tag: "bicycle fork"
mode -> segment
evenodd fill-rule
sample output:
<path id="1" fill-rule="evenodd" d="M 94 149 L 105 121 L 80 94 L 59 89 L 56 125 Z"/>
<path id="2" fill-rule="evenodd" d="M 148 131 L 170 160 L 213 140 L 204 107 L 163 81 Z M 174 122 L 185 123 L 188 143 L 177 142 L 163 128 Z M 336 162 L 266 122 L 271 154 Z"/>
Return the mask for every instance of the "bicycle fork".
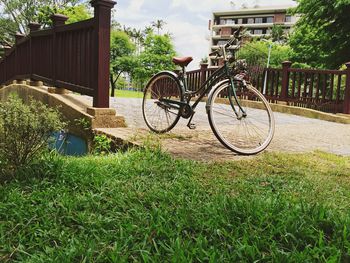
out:
<path id="1" fill-rule="evenodd" d="M 242 120 L 241 119 L 246 117 L 247 115 L 247 114 L 242 107 L 239 102 L 237 97 L 236 90 L 234 87 L 234 84 L 232 78 L 230 78 L 230 87 L 228 93 L 230 103 L 231 107 L 233 110 L 238 120 Z M 238 113 L 236 109 L 234 106 L 235 106 L 233 101 L 232 98 L 232 93 L 233 91 L 233 96 L 235 100 L 237 107 L 238 105 L 239 111 Z M 243 79 L 242 81 L 242 85 L 246 86 L 246 83 Z"/>
<path id="2" fill-rule="evenodd" d="M 228 96 L 230 104 L 230 105 L 236 116 L 238 120 L 241 120 L 243 118 L 247 117 L 247 113 L 245 111 L 242 107 L 238 100 L 235 87 L 233 81 L 231 77 L 230 79 L 230 84 L 229 82 L 230 87 L 228 87 Z M 206 107 L 206 111 L 208 115 L 210 110 L 210 105 L 207 104 Z M 242 84 L 242 85 L 246 86 L 246 83 L 243 79 Z M 238 108 L 238 112 L 235 106 L 235 104 L 236 104 Z M 234 101 L 233 99 L 234 97 Z"/>

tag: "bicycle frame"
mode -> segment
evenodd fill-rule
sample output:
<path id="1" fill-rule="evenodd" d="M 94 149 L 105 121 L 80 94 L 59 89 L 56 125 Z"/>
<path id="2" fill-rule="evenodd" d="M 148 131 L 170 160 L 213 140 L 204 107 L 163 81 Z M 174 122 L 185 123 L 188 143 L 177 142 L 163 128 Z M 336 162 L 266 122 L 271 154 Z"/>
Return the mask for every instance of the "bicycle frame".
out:
<path id="1" fill-rule="evenodd" d="M 199 96 L 191 107 L 192 110 L 194 110 L 205 95 L 209 93 L 215 83 L 220 81 L 223 78 L 227 78 L 230 80 L 230 84 L 231 88 L 229 90 L 229 99 L 231 106 L 237 117 L 241 117 L 234 106 L 234 102 L 232 101 L 232 97 L 234 97 L 236 104 L 239 108 L 245 117 L 246 114 L 244 110 L 241 106 L 237 99 L 235 87 L 233 78 L 230 74 L 230 68 L 226 59 L 223 66 L 218 69 L 202 84 L 198 90 L 194 91 L 188 91 L 188 83 L 185 68 L 183 68 L 183 72 L 182 77 L 179 77 L 180 83 L 184 92 L 188 97 L 184 96 L 187 101 L 185 103 L 187 106 L 195 94 L 199 94 Z M 183 103 L 180 104 L 184 105 Z"/>
<path id="2" fill-rule="evenodd" d="M 225 60 L 225 64 L 214 72 L 200 87 L 198 90 L 194 91 L 188 91 L 188 81 L 187 79 L 185 70 L 183 70 L 183 74 L 182 78 L 179 78 L 180 80 L 181 85 L 183 86 L 184 94 L 189 96 L 187 103 L 189 103 L 189 102 L 195 94 L 199 94 L 199 96 L 191 107 L 192 107 L 193 111 L 206 94 L 212 89 L 214 83 L 218 82 L 221 78 L 225 77 L 229 77 L 230 79 L 229 73 L 229 69 L 228 64 Z"/>
<path id="3" fill-rule="evenodd" d="M 187 77 L 186 68 L 182 66 L 182 75 L 177 76 L 183 95 L 183 101 L 177 101 L 169 99 L 160 99 L 160 103 L 165 103 L 173 108 L 181 109 L 185 110 L 180 115 L 185 118 L 190 118 L 188 126 L 190 127 L 190 124 L 195 112 L 194 111 L 199 103 L 204 97 L 208 93 L 211 91 L 215 83 L 223 79 L 229 79 L 230 87 L 228 93 L 230 104 L 237 118 L 240 119 L 247 116 L 246 112 L 244 110 L 240 104 L 238 100 L 234 83 L 234 80 L 238 80 L 243 82 L 243 86 L 246 83 L 242 80 L 236 79 L 230 74 L 229 60 L 226 53 L 226 48 L 234 42 L 232 38 L 225 46 L 221 46 L 222 53 L 224 60 L 224 65 L 218 69 L 202 84 L 198 90 L 194 91 L 189 91 Z M 199 96 L 191 106 L 190 101 L 197 93 Z M 235 104 L 239 107 L 241 114 L 240 116 L 239 114 L 234 106 Z M 179 107 L 174 107 L 175 104 Z M 233 101 L 232 96 L 234 99 Z"/>

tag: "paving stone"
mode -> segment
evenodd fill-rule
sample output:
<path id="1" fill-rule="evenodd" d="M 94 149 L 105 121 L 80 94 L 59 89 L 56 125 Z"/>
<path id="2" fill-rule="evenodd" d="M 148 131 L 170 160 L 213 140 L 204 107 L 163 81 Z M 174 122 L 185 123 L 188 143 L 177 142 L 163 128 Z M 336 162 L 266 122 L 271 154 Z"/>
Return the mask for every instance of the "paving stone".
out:
<path id="1" fill-rule="evenodd" d="M 328 152 L 340 155 L 346 155 L 350 156 L 350 124 L 342 124 L 275 112 L 276 126 L 276 130 L 274 138 L 266 152 L 311 152 L 317 150 Z M 196 114 L 193 120 L 197 127 L 196 131 L 187 129 L 187 120 L 181 119 L 177 125 L 169 134 L 159 136 L 153 135 L 148 138 L 161 141 L 163 148 L 176 157 L 205 161 L 235 160 L 241 158 L 250 158 L 237 155 L 226 149 L 216 138 L 213 134 L 209 125 L 204 103 L 200 103 L 196 110 Z M 111 98 L 111 106 L 117 109 L 118 114 L 124 116 L 129 127 L 122 132 L 121 129 L 108 129 L 109 133 L 128 139 L 136 139 L 141 140 L 147 137 L 149 133 L 142 116 L 142 99 Z"/>

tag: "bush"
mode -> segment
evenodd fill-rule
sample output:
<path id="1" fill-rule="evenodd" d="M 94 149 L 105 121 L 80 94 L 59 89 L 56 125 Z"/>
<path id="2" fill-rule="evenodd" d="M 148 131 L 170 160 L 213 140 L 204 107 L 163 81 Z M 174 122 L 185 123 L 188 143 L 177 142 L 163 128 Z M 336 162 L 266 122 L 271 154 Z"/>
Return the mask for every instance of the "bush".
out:
<path id="1" fill-rule="evenodd" d="M 60 115 L 56 109 L 51 109 L 42 103 L 41 102 L 30 99 L 28 105 L 24 104 L 22 100 L 15 94 L 11 94 L 6 102 L 0 104 L 0 166 L 2 166 L 0 172 L 5 173 L 6 171 L 12 173 L 22 168 L 27 166 L 35 160 L 38 159 L 47 148 L 51 133 L 64 128 L 65 123 L 60 120 Z"/>
<path id="2" fill-rule="evenodd" d="M 96 155 L 104 155 L 110 153 L 111 153 L 111 146 L 112 140 L 105 135 L 103 134 L 95 134 L 93 141 L 93 146 L 92 153 Z"/>
<path id="3" fill-rule="evenodd" d="M 269 49 L 269 43 L 261 41 L 255 41 L 243 45 L 238 54 L 238 59 L 246 59 L 249 65 L 262 66 L 266 66 L 268 57 Z M 270 61 L 270 68 L 282 68 L 282 62 L 290 59 L 291 51 L 290 47 L 287 45 L 285 45 L 274 43 L 272 45 Z"/>

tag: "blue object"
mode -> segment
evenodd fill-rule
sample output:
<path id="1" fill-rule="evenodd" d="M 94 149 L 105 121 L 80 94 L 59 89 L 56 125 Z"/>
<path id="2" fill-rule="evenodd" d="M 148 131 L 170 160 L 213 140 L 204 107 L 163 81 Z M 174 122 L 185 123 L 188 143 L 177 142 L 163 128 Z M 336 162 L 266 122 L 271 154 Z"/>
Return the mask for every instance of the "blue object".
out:
<path id="1" fill-rule="evenodd" d="M 87 142 L 86 140 L 82 138 L 65 131 L 61 131 L 57 132 L 54 132 L 53 135 L 54 141 L 49 146 L 50 149 L 56 149 L 59 153 L 63 155 L 74 156 L 82 156 L 87 154 L 88 153 L 88 149 Z"/>

